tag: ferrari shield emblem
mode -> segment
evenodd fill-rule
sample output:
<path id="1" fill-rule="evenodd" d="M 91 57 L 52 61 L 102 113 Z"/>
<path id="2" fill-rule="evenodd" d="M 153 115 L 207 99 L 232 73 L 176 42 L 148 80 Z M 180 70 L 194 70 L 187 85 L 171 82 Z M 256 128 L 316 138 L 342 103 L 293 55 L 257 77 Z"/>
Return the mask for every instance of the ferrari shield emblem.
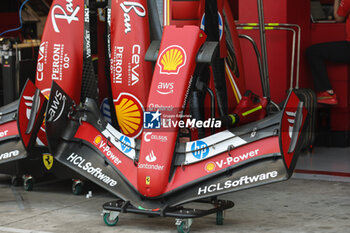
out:
<path id="1" fill-rule="evenodd" d="M 150 185 L 150 176 L 146 176 L 146 185 Z"/>
<path id="2" fill-rule="evenodd" d="M 43 162 L 47 170 L 50 170 L 53 164 L 53 156 L 50 154 L 43 154 Z"/>

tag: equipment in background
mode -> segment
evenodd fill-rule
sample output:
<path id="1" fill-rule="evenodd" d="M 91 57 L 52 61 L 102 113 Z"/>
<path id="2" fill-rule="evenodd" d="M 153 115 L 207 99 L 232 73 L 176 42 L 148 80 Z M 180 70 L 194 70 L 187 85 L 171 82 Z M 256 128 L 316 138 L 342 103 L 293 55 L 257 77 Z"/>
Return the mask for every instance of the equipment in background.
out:
<path id="1" fill-rule="evenodd" d="M 83 0 L 75 1 L 72 6 L 75 10 L 73 23 L 60 18 L 56 19 L 54 9 L 62 6 L 66 6 L 66 1 L 62 0 L 56 0 L 52 6 L 45 28 L 42 40 L 39 45 L 38 61 L 32 69 L 33 73 L 28 73 L 32 79 L 35 79 L 35 86 L 29 80 L 23 91 L 19 102 L 1 107 L 1 113 L 8 113 L 9 116 L 0 123 L 1 132 L 9 132 L 1 137 L 0 144 L 1 151 L 5 151 L 0 155 L 0 173 L 5 173 L 14 176 L 14 179 L 20 179 L 23 174 L 25 184 L 29 182 L 32 185 L 25 185 L 26 190 L 31 190 L 33 186 L 33 176 L 41 177 L 48 173 L 58 178 L 73 178 L 72 190 L 74 194 L 80 194 L 82 190 L 82 182 L 76 178 L 83 179 L 81 177 L 65 166 L 54 161 L 47 146 L 45 128 L 43 121 L 46 101 L 50 94 L 51 81 L 55 80 L 60 84 L 78 104 L 82 93 L 84 99 L 88 97 L 97 99 L 97 84 L 95 78 L 91 60 L 90 39 L 88 13 L 89 13 L 88 2 Z M 19 147 L 11 154 L 6 145 L 10 143 L 14 144 Z M 16 62 L 21 59 L 20 47 L 16 44 Z M 9 101 L 19 98 L 19 94 L 8 100 Z M 4 80 L 14 80 L 7 75 Z M 87 91 L 91 83 L 96 85 Z M 54 94 L 58 101 L 64 101 Z M 14 87 L 21 90 L 18 84 Z M 81 86 L 85 92 L 80 92 Z M 69 36 L 77 39 L 72 40 Z M 8 128 L 11 123 L 11 130 Z M 28 79 L 28 75 L 24 78 Z"/>
<path id="2" fill-rule="evenodd" d="M 0 52 L 1 60 L 0 58 L 1 74 L 0 73 L 1 81 L 1 87 L 0 91 L 1 99 L 0 106 L 8 104 L 18 99 L 26 81 L 28 78 L 34 81 L 36 66 L 36 62 L 38 51 L 39 46 L 39 42 L 35 40 L 25 41 L 24 43 L 20 43 L 13 38 L 0 38 Z"/>

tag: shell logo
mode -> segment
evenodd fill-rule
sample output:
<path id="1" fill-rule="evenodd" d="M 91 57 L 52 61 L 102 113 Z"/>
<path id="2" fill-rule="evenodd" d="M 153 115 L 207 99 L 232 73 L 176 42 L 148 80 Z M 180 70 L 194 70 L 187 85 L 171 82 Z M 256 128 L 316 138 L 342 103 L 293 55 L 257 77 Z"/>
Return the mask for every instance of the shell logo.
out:
<path id="1" fill-rule="evenodd" d="M 45 89 L 40 92 L 45 96 L 45 97 L 48 101 L 49 100 L 50 94 L 51 89 L 49 88 L 47 89 Z"/>
<path id="2" fill-rule="evenodd" d="M 118 123 L 122 132 L 129 137 L 135 138 L 139 136 L 142 130 L 143 124 L 143 113 L 144 109 L 140 101 L 134 96 L 128 93 L 121 93 L 118 98 L 114 102 Z"/>
<path id="3" fill-rule="evenodd" d="M 157 63 L 160 68 L 160 73 L 163 74 L 169 74 L 167 75 L 174 74 L 178 74 L 180 70 L 186 63 L 186 59 L 187 59 L 185 51 L 181 46 L 176 45 L 172 45 L 163 50 L 159 57 L 158 61 Z"/>
<path id="4" fill-rule="evenodd" d="M 214 162 L 210 162 L 205 165 L 205 169 L 207 172 L 211 172 L 215 170 L 215 166 L 216 167 Z"/>
<path id="5" fill-rule="evenodd" d="M 94 144 L 98 145 L 98 143 L 99 145 L 102 140 L 102 138 L 99 134 L 98 136 L 96 136 L 94 140 Z"/>

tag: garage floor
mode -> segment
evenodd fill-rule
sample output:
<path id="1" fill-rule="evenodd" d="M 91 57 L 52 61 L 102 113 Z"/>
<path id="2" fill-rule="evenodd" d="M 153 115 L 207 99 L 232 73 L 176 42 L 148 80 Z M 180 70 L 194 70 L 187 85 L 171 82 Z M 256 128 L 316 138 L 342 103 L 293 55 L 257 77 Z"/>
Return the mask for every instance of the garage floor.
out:
<path id="1" fill-rule="evenodd" d="M 224 225 L 220 226 L 215 225 L 215 216 L 213 215 L 194 220 L 191 232 L 247 232 L 251 233 L 258 232 L 284 233 L 291 232 L 319 233 L 324 232 L 349 232 L 350 226 L 350 182 L 319 181 L 293 178 L 288 181 L 260 187 L 230 194 L 223 197 L 235 201 L 235 207 L 227 211 L 225 216 Z M 22 187 L 11 187 L 9 178 L 5 176 L 0 176 L 0 232 L 32 233 L 45 232 L 101 232 L 105 233 L 112 232 L 176 232 L 175 221 L 171 218 L 150 217 L 132 214 L 121 214 L 117 226 L 109 227 L 104 224 L 101 215 L 101 204 L 114 199 L 112 195 L 97 187 L 90 187 L 93 191 L 93 198 L 72 195 L 70 189 L 71 182 L 52 182 L 35 186 L 35 191 L 29 192 L 24 191 Z"/>
<path id="2" fill-rule="evenodd" d="M 258 232 L 271 233 L 320 233 L 327 232 L 341 233 L 350 232 L 350 148 L 315 148 L 314 153 L 302 154 L 299 159 L 293 178 L 287 181 L 229 194 L 221 198 L 235 201 L 235 207 L 226 211 L 224 225 L 216 226 L 215 214 L 194 220 L 191 232 L 225 232 L 254 233 Z M 102 204 L 115 199 L 113 195 L 92 184 L 88 184 L 85 193 L 92 190 L 92 197 L 87 199 L 85 195 L 75 196 L 71 193 L 71 182 L 54 180 L 35 184 L 33 192 L 25 192 L 22 187 L 14 187 L 10 185 L 10 177 L 0 174 L 0 232 L 29 233 L 65 232 L 69 233 L 128 232 L 176 232 L 175 219 L 171 218 L 152 217 L 132 214 L 120 214 L 117 226 L 109 227 L 104 224 L 101 214 L 102 210 Z"/>

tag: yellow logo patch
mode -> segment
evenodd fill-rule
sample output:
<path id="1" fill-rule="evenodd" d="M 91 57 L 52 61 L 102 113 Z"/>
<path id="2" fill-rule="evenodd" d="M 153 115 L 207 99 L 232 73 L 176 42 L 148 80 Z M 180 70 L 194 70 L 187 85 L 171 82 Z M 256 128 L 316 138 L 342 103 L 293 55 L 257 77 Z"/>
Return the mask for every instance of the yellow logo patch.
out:
<path id="1" fill-rule="evenodd" d="M 185 51 L 181 46 L 173 45 L 168 47 L 161 53 L 161 54 L 158 61 L 158 65 L 160 68 L 160 73 L 163 74 L 169 74 L 167 75 L 174 74 L 178 74 L 180 69 L 185 65 L 186 61 L 186 55 Z"/>
<path id="2" fill-rule="evenodd" d="M 129 137 L 137 137 L 141 133 L 143 125 L 143 107 L 140 101 L 134 96 L 128 93 L 121 93 L 119 96 L 117 101 L 114 101 L 115 105 L 116 114 L 117 114 L 118 123 L 123 133 Z"/>
<path id="3" fill-rule="evenodd" d="M 150 176 L 146 176 L 146 185 L 150 185 Z"/>
<path id="4" fill-rule="evenodd" d="M 96 136 L 94 140 L 94 144 L 98 145 L 101 141 L 102 139 L 103 138 L 99 135 L 97 136 Z"/>
<path id="5" fill-rule="evenodd" d="M 215 167 L 215 163 L 211 162 L 210 162 L 206 164 L 205 169 L 207 172 L 211 172 L 214 171 L 216 166 Z"/>
<path id="6" fill-rule="evenodd" d="M 49 170 L 52 168 L 53 164 L 53 160 L 54 160 L 52 155 L 50 154 L 43 154 L 43 161 L 44 165 L 48 171 Z"/>

